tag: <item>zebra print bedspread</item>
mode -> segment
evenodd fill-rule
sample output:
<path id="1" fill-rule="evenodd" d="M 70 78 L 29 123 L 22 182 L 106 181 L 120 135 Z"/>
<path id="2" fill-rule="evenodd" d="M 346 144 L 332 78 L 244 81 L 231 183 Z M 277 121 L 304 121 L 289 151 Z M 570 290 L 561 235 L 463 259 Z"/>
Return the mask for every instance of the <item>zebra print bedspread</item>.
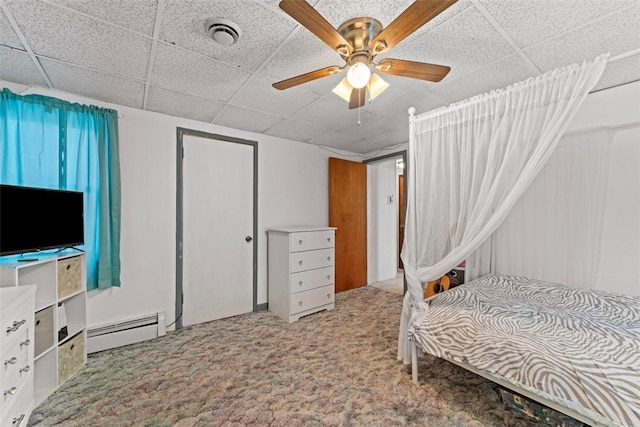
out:
<path id="1" fill-rule="evenodd" d="M 587 291 L 520 277 L 491 275 L 480 278 L 429 299 L 429 312 L 421 323 L 410 328 L 409 335 L 427 353 L 446 359 L 463 362 L 501 377 L 519 386 L 576 411 L 605 425 L 620 426 L 640 426 L 640 298 L 596 291 Z"/>

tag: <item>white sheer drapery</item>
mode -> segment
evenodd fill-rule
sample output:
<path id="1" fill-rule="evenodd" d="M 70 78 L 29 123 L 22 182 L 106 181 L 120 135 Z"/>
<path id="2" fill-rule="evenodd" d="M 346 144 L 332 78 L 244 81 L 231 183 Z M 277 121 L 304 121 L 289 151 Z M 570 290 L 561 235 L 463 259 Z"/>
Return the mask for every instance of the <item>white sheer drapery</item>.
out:
<path id="1" fill-rule="evenodd" d="M 587 94 L 597 82 L 605 67 L 608 55 L 603 55 L 591 61 L 551 71 L 505 88 L 418 116 L 410 117 L 409 168 L 405 238 L 402 255 L 408 287 L 402 311 L 398 344 L 398 359 L 410 362 L 409 326 L 420 321 L 425 310 L 422 283 L 442 276 L 476 250 L 497 228 L 546 162 Z"/>
<path id="2" fill-rule="evenodd" d="M 596 281 L 606 196 L 609 155 L 614 132 L 607 129 L 599 129 L 563 136 L 552 156 L 536 178 L 489 240 L 468 259 L 469 276 L 473 278 L 488 273 L 520 275 L 581 288 L 596 289 Z"/>

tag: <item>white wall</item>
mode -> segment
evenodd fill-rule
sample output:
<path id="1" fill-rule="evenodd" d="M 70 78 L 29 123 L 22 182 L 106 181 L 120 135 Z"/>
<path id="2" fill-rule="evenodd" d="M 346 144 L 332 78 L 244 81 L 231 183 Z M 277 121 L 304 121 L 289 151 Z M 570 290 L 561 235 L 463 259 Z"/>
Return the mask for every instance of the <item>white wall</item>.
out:
<path id="1" fill-rule="evenodd" d="M 396 157 L 367 164 L 367 195 L 368 212 L 367 217 L 368 251 L 368 283 L 387 280 L 396 278 L 398 265 L 398 204 L 396 162 Z"/>
<path id="2" fill-rule="evenodd" d="M 606 288 L 613 292 L 640 295 L 640 82 L 635 82 L 588 95 L 587 99 L 570 127 L 569 131 L 607 126 L 618 127 L 622 125 L 635 123 L 635 126 L 618 129 L 614 137 L 609 163 L 608 187 L 602 236 L 600 261 L 598 268 L 597 283 L 602 284 L 607 283 Z"/>
<path id="3" fill-rule="evenodd" d="M 0 81 L 0 87 L 7 87 L 17 93 L 38 93 L 71 101 L 91 104 L 115 109 L 124 115 L 119 119 L 120 155 L 122 188 L 121 287 L 89 292 L 87 314 L 89 327 L 161 311 L 167 312 L 167 324 L 175 320 L 176 164 L 176 128 L 180 127 L 251 140 L 258 142 L 258 304 L 267 303 L 266 228 L 289 225 L 328 225 L 328 157 L 360 158 L 352 153 L 335 154 L 341 150 L 328 151 L 316 146 L 269 136 L 247 132 L 137 109 L 115 105 L 40 88 L 27 89 L 23 86 Z"/>

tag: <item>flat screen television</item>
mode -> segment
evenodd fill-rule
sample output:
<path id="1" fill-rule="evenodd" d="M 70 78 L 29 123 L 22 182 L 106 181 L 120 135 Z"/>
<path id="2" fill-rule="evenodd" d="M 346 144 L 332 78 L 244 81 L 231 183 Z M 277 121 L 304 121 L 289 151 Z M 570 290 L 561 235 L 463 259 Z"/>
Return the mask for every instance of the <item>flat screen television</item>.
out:
<path id="1" fill-rule="evenodd" d="M 34 252 L 50 249 L 72 247 L 84 244 L 84 208 L 82 192 L 7 185 L 1 184 L 0 189 L 0 256 L 23 253 Z"/>

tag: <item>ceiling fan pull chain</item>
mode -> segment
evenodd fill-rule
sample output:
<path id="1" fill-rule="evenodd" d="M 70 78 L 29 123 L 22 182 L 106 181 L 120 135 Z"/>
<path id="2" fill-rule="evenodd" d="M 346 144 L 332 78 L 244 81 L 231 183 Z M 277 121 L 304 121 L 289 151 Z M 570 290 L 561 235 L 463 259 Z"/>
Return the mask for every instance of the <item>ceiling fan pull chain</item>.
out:
<path id="1" fill-rule="evenodd" d="M 360 126 L 361 122 L 361 110 L 362 106 L 359 106 L 358 109 L 358 115 L 357 126 Z"/>

